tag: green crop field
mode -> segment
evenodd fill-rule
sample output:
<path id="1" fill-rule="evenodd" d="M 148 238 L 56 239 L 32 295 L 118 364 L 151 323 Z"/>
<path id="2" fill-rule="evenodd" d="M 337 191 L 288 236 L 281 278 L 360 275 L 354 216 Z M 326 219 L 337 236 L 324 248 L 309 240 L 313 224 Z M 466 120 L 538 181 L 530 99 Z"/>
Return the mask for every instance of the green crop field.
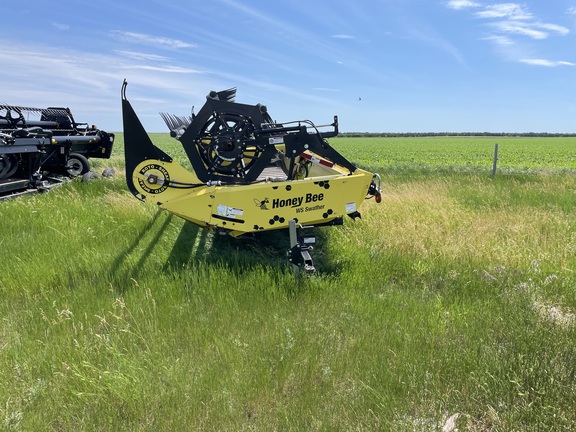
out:
<path id="1" fill-rule="evenodd" d="M 330 142 L 346 155 L 360 164 L 393 173 L 423 174 L 461 172 L 480 173 L 491 172 L 494 158 L 495 145 L 498 144 L 498 173 L 529 174 L 567 174 L 576 173 L 576 138 L 572 137 L 456 137 L 452 136 L 436 137 L 348 138 L 336 138 Z"/>
<path id="2" fill-rule="evenodd" d="M 336 138 L 330 142 L 351 160 L 382 174 L 383 203 L 368 200 L 361 209 L 362 218 L 337 227 L 315 229 L 320 240 L 314 252 L 317 274 L 298 279 L 285 260 L 286 232 L 265 233 L 254 241 L 212 235 L 135 198 L 125 189 L 122 134 L 118 134 L 112 160 L 93 160 L 96 173 L 112 165 L 118 175 L 86 182 L 77 180 L 47 193 L 0 202 L 0 429 L 10 431 L 204 431 L 243 430 L 272 431 L 570 431 L 576 429 L 576 159 L 574 138 Z M 152 136 L 170 154 L 182 160 L 184 152 L 164 133 Z M 498 171 L 491 175 L 495 143 L 499 144 Z"/>

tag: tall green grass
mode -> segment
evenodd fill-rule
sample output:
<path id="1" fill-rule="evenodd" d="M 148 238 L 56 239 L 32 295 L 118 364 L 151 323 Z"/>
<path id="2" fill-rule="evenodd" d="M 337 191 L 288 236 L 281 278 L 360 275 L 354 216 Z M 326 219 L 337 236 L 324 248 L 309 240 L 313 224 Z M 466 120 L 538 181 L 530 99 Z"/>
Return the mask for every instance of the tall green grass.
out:
<path id="1" fill-rule="evenodd" d="M 283 257 L 289 241 L 285 232 L 268 233 L 254 240 L 238 240 L 210 234 L 133 198 L 124 187 L 120 136 L 112 161 L 98 161 L 95 170 L 112 164 L 119 175 L 86 183 L 75 181 L 51 192 L 0 203 L 0 247 L 3 253 L 0 269 L 0 417 L 4 430 L 209 430 L 355 430 L 438 431 L 454 413 L 459 430 L 570 431 L 575 427 L 576 379 L 575 353 L 576 179 L 570 175 L 513 173 L 490 178 L 489 172 L 408 175 L 383 167 L 383 203 L 366 202 L 360 219 L 338 227 L 316 229 L 320 240 L 314 253 L 318 274 L 298 279 Z"/>

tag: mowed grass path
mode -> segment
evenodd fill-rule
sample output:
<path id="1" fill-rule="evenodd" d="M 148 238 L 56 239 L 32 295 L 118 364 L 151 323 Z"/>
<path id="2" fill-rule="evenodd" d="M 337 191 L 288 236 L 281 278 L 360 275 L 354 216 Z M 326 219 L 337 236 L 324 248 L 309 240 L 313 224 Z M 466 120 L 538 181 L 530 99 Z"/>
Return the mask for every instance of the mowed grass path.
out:
<path id="1" fill-rule="evenodd" d="M 89 183 L 75 182 L 48 193 L 0 203 L 0 247 L 3 253 L 0 269 L 0 419 L 5 430 L 299 430 L 355 430 L 438 431 L 454 420 L 459 430 L 570 431 L 576 426 L 575 312 L 576 308 L 576 179 L 570 172 L 573 153 L 565 149 L 563 162 L 526 169 L 532 162 L 522 162 L 491 179 L 491 159 L 482 167 L 462 171 L 462 163 L 433 163 L 423 156 L 399 170 L 384 162 L 381 143 L 378 158 L 362 156 L 372 148 L 355 140 L 335 139 L 333 145 L 355 155 L 365 167 L 372 161 L 383 177 L 383 202 L 366 201 L 360 220 L 347 220 L 342 227 L 316 229 L 320 240 L 314 253 L 318 274 L 298 280 L 284 260 L 287 236 L 279 231 L 250 242 L 215 236 L 134 199 L 126 190 L 122 175 Z M 121 135 L 112 161 L 95 161 L 96 169 L 112 165 L 122 172 Z M 406 142 L 403 154 L 426 145 Z M 154 137 L 170 144 L 163 134 Z"/>

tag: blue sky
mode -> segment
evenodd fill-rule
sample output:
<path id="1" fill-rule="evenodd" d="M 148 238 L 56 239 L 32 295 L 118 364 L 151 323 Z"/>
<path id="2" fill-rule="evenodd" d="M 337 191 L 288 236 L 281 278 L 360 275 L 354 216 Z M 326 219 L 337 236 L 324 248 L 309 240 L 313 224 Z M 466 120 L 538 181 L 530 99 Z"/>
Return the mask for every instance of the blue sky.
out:
<path id="1" fill-rule="evenodd" d="M 13 0 L 4 5 L 0 51 L 0 103 L 40 107 L 69 106 L 78 120 L 93 123 L 108 131 L 121 131 L 120 90 L 124 77 L 129 81 L 128 96 L 149 132 L 167 131 L 158 113 L 189 114 L 193 105 L 198 112 L 210 90 L 238 87 L 237 102 L 266 104 L 272 117 L 279 122 L 308 119 L 318 124 L 330 123 L 334 114 L 339 115 L 341 131 L 406 131 L 576 132 L 576 0 L 530 0 L 519 3 L 495 2 L 480 0 L 250 0 L 141 0 L 127 3 L 120 0 L 67 0 L 51 2 L 36 0 Z"/>

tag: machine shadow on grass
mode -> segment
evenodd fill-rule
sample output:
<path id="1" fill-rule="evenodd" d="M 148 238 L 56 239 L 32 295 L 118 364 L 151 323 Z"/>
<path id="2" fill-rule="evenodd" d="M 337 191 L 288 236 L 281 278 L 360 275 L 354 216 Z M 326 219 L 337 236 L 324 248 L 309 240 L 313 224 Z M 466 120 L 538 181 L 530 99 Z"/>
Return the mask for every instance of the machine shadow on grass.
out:
<path id="1" fill-rule="evenodd" d="M 208 231 L 189 222 L 184 221 L 163 265 L 154 264 L 159 272 L 172 273 L 179 273 L 198 266 L 219 266 L 240 275 L 258 268 L 278 269 L 279 271 L 291 272 L 292 268 L 287 257 L 290 243 L 288 229 L 261 232 L 245 238 L 237 238 Z M 180 223 L 180 219 L 159 210 L 134 236 L 131 244 L 117 253 L 107 270 L 110 283 L 118 291 L 125 292 L 149 269 L 154 255 L 163 236 L 168 236 L 173 224 Z M 316 227 L 309 231 L 316 236 L 316 244 L 312 254 L 317 274 L 333 274 L 339 271 L 339 264 L 330 258 L 330 254 L 324 249 L 329 238 L 328 229 Z M 83 277 L 77 269 L 68 271 L 67 280 L 59 281 L 74 286 L 74 281 Z"/>
<path id="2" fill-rule="evenodd" d="M 278 230 L 256 233 L 247 237 L 237 238 L 208 231 L 186 221 L 182 227 L 178 237 L 165 263 L 164 270 L 175 270 L 189 266 L 202 265 L 219 265 L 239 273 L 251 270 L 256 267 L 267 267 L 291 270 L 287 255 L 290 246 L 289 233 L 287 229 Z M 329 259 L 329 256 L 319 251 L 313 251 L 313 259 L 318 272 L 331 273 L 337 270 L 337 265 Z M 326 243 L 327 233 L 319 227 L 312 230 L 319 247 Z"/>
<path id="3" fill-rule="evenodd" d="M 134 237 L 135 239 L 128 247 L 121 250 L 110 263 L 105 272 L 100 272 L 99 274 L 107 274 L 108 283 L 112 286 L 129 286 L 130 280 L 134 280 L 139 276 L 142 266 L 146 264 L 147 259 L 153 251 L 155 245 L 171 222 L 173 216 L 169 215 L 162 223 L 161 228 L 154 228 L 161 218 L 162 212 L 158 211 L 154 215 L 142 228 Z M 66 272 L 58 273 L 52 282 L 53 286 L 61 286 L 74 287 L 85 280 L 96 282 L 94 275 L 94 268 L 80 269 L 71 265 Z M 140 255 L 137 264 L 130 265 L 130 271 L 126 271 L 127 263 L 132 255 L 137 254 L 137 250 L 143 241 L 145 234 L 153 231 L 153 238 L 147 244 L 144 250 Z M 120 291 L 125 291 L 123 287 Z"/>
<path id="4" fill-rule="evenodd" d="M 85 281 L 124 293 L 152 268 L 163 273 L 184 273 L 188 270 L 199 266 L 224 268 L 238 275 L 242 275 L 257 268 L 279 271 L 279 274 L 292 272 L 292 267 L 288 260 L 287 253 L 290 247 L 289 233 L 287 229 L 268 231 L 255 234 L 245 238 L 237 238 L 212 232 L 159 210 L 132 237 L 131 243 L 126 247 L 118 249 L 104 272 L 102 280 L 94 279 L 94 268 L 86 269 L 72 267 L 57 275 L 53 283 L 57 286 L 73 287 L 82 285 Z M 306 233 L 316 236 L 316 243 L 312 252 L 316 271 L 311 274 L 324 275 L 336 274 L 341 271 L 342 263 L 334 259 L 329 246 L 330 228 L 317 227 Z M 179 222 L 183 224 L 174 242 L 168 245 L 169 250 L 164 261 L 156 255 L 161 243 L 166 249 L 166 240 Z"/>

